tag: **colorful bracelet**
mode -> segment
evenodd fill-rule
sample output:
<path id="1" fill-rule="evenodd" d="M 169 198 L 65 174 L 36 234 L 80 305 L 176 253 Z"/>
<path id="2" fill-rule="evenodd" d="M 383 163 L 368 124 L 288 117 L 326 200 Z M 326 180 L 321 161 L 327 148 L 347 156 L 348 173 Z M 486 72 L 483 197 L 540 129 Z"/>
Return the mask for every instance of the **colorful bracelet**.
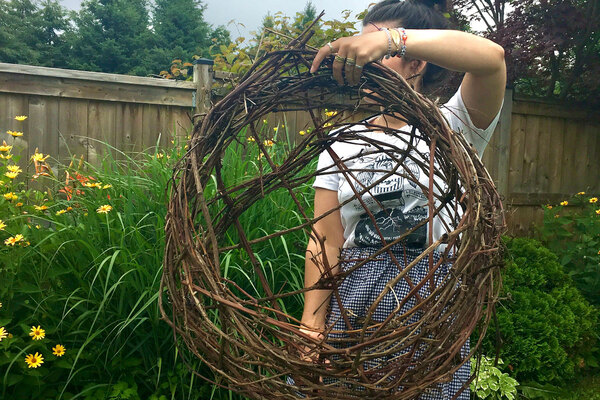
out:
<path id="1" fill-rule="evenodd" d="M 397 55 L 402 58 L 405 55 L 406 51 L 406 47 L 407 37 L 405 29 L 402 27 L 398 27 L 400 28 L 394 28 L 399 34 L 402 41 L 402 46 L 401 44 L 400 50 Z"/>

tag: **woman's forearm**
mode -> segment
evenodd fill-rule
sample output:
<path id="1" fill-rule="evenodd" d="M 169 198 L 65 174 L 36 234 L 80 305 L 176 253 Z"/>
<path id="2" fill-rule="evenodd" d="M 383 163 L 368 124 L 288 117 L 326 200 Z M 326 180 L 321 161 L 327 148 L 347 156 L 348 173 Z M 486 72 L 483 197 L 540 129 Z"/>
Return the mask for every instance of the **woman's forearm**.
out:
<path id="1" fill-rule="evenodd" d="M 504 51 L 501 46 L 487 39 L 465 32 L 454 30 L 417 29 L 407 29 L 406 56 L 426 61 L 454 71 L 467 72 L 478 75 L 492 74 L 502 68 L 504 64 Z"/>
<path id="2" fill-rule="evenodd" d="M 332 290 L 319 289 L 319 290 L 314 289 L 305 292 L 305 299 L 304 310 L 301 322 L 310 328 L 320 329 L 324 328 L 327 309 Z M 305 287 L 310 287 L 320 280 L 323 273 L 324 264 L 322 261 L 322 255 L 315 242 L 311 240 L 307 248 L 305 266 L 305 277 L 304 281 Z M 325 252 L 329 266 L 332 267 L 331 272 L 334 276 L 339 270 L 338 264 L 340 249 L 336 246 L 329 246 L 325 244 Z"/>

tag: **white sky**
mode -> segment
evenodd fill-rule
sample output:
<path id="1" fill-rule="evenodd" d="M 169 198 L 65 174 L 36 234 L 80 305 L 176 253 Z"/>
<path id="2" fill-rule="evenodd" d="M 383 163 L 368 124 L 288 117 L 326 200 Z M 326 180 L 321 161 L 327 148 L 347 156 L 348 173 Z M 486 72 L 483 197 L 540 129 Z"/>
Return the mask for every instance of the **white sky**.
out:
<path id="1" fill-rule="evenodd" d="M 201 3 L 207 5 L 204 16 L 206 21 L 214 26 L 225 25 L 230 32 L 233 40 L 240 35 L 249 38 L 249 32 L 257 30 L 261 25 L 263 17 L 270 12 L 272 16 L 276 11 L 281 11 L 286 15 L 292 17 L 298 12 L 303 10 L 307 0 L 205 0 Z M 348 9 L 352 11 L 352 19 L 358 13 L 367 8 L 369 4 L 377 0 L 311 0 L 317 10 L 317 14 L 324 10 L 325 12 L 324 19 L 342 19 L 342 11 Z M 70 9 L 79 9 L 81 0 L 60 0 L 61 4 Z M 228 24 L 232 20 L 246 27 Z"/>

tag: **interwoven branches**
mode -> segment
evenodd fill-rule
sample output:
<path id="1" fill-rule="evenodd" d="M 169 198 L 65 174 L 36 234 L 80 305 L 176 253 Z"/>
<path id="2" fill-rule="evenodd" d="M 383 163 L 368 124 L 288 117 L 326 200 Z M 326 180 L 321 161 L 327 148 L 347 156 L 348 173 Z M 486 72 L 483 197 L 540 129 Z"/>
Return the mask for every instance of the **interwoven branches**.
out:
<path id="1" fill-rule="evenodd" d="M 232 91 L 195 126 L 188 152 L 174 169 L 166 225 L 166 248 L 162 283 L 168 291 L 168 302 L 160 301 L 161 315 L 198 358 L 211 368 L 220 384 L 252 398 L 379 398 L 412 399 L 438 382 L 447 381 L 466 360 L 459 351 L 479 323 L 480 340 L 471 346 L 471 356 L 483 338 L 500 288 L 500 236 L 505 227 L 501 202 L 487 171 L 462 135 L 450 131 L 437 105 L 415 92 L 402 77 L 378 63 L 366 64 L 360 88 L 340 87 L 331 79 L 330 58 L 315 75 L 307 72 L 315 53 L 305 45 L 311 34 L 308 29 L 284 50 L 266 54 Z M 335 275 L 325 252 L 327 238 L 312 231 L 316 220 L 306 206 L 313 200 L 307 189 L 316 175 L 342 175 L 354 194 L 331 213 L 353 202 L 363 207 L 379 250 L 355 261 Z M 278 282 L 267 274 L 264 261 L 255 254 L 257 247 L 293 234 L 311 235 L 319 250 L 307 255 L 322 271 L 321 279 L 311 288 L 291 287 L 288 281 Z M 344 309 L 337 289 L 347 277 L 382 255 L 389 255 L 399 269 L 364 314 Z M 325 340 L 316 341 L 300 331 L 300 315 L 289 306 L 306 290 L 333 289 L 332 297 L 340 307 L 345 329 L 327 328 Z M 426 197 L 425 217 L 410 221 L 400 230 L 374 190 L 380 184 L 393 181 L 411 185 L 416 196 Z M 305 111 L 310 115 L 312 131 L 290 143 L 283 155 L 274 153 L 270 147 L 272 137 L 261 128 L 266 114 L 289 110 Z M 245 212 L 272 212 L 264 199 L 286 192 L 299 222 L 294 227 L 249 235 L 250 223 L 244 224 Z M 412 130 L 395 131 L 367 120 L 355 124 L 357 112 L 368 114 L 402 115 Z M 226 156 L 235 147 L 242 150 L 233 156 L 252 161 L 245 176 L 229 177 Z M 406 262 L 396 259 L 397 250 L 409 245 L 414 236 L 424 240 L 419 255 Z M 396 306 L 386 319 L 375 319 L 376 307 L 387 296 L 396 296 Z M 236 253 L 240 275 L 249 279 L 245 282 L 236 281 L 224 272 L 224 258 L 230 259 Z M 424 280 L 412 282 L 410 271 L 418 265 L 428 266 Z M 335 165 L 316 169 L 314 161 L 325 150 Z M 359 144 L 362 151 L 351 155 L 337 154 L 336 149 Z M 394 289 L 401 282 L 408 284 L 409 295 L 399 298 Z M 378 160 L 367 168 L 355 166 L 360 157 Z M 325 108 L 338 110 L 336 115 L 320 113 Z M 444 234 L 434 233 L 435 225 L 443 227 Z M 382 140 L 385 134 L 394 140 Z"/>

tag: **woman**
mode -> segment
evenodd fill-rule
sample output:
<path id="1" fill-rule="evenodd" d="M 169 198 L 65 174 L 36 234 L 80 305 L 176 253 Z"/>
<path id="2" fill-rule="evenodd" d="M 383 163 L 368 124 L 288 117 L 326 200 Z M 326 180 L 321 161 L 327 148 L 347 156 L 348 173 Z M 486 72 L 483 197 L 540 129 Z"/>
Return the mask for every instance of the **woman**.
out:
<path id="1" fill-rule="evenodd" d="M 458 90 L 441 110 L 453 130 L 461 131 L 481 156 L 498 120 L 503 101 L 506 81 L 506 71 L 503 48 L 489 40 L 467 33 L 448 29 L 444 1 L 384 0 L 373 6 L 364 18 L 362 33 L 357 36 L 340 38 L 322 47 L 315 58 L 310 71 L 314 74 L 325 57 L 336 54 L 333 69 L 334 79 L 341 85 L 358 85 L 364 64 L 378 60 L 404 77 L 418 92 L 439 85 L 442 68 L 466 73 Z M 323 261 L 317 258 L 324 252 L 334 274 L 352 265 L 351 260 L 377 250 L 376 238 L 369 234 L 368 225 L 370 218 L 364 218 L 366 212 L 353 212 L 351 203 L 317 221 L 313 228 L 315 234 L 308 244 L 305 268 L 305 287 L 310 287 L 321 278 Z M 369 263 L 348 276 L 338 290 L 345 309 L 351 308 L 355 317 L 364 314 L 390 278 L 398 274 L 398 267 L 385 254 L 386 260 Z M 311 290 L 305 293 L 305 304 L 302 319 L 304 333 L 316 339 L 321 339 L 326 328 L 344 329 L 339 307 L 330 290 Z M 395 215 L 407 224 L 419 222 L 428 199 L 415 197 L 409 186 L 386 185 L 391 188 L 386 197 L 391 202 L 392 212 L 381 202 L 375 202 L 371 213 L 385 210 L 385 215 Z M 318 175 L 315 182 L 314 214 L 318 217 L 339 206 L 340 202 L 353 195 L 343 174 Z M 421 399 L 451 399 L 470 375 L 468 361 L 455 373 L 453 381 L 444 384 L 422 395 Z M 381 114 L 367 123 L 402 130 L 410 130 L 400 115 L 391 116 Z M 331 146 L 339 157 L 348 159 L 356 155 L 345 143 L 336 142 Z M 415 235 L 407 263 L 420 253 L 425 235 Z M 322 152 L 318 169 L 336 168 L 328 152 Z M 373 320 L 382 319 L 394 309 L 393 304 L 379 306 Z M 406 35 L 404 40 L 397 42 L 398 37 L 387 29 L 400 28 L 397 33 Z M 401 293 L 407 293 L 405 280 L 401 280 L 396 289 Z M 373 128 L 369 137 L 383 137 L 384 133 Z M 393 239 L 394 229 L 397 237 L 404 232 L 392 224 L 391 234 Z M 420 269 L 413 278 L 418 279 L 426 269 L 425 262 Z M 326 238 L 323 250 L 314 237 Z M 457 399 L 469 399 L 468 387 Z M 387 58 L 391 50 L 400 50 L 401 54 Z M 468 342 L 460 353 L 468 354 Z M 327 310 L 322 304 L 330 304 L 330 314 Z M 371 159 L 365 166 L 374 165 Z M 414 197 L 405 197 L 412 192 Z"/>

